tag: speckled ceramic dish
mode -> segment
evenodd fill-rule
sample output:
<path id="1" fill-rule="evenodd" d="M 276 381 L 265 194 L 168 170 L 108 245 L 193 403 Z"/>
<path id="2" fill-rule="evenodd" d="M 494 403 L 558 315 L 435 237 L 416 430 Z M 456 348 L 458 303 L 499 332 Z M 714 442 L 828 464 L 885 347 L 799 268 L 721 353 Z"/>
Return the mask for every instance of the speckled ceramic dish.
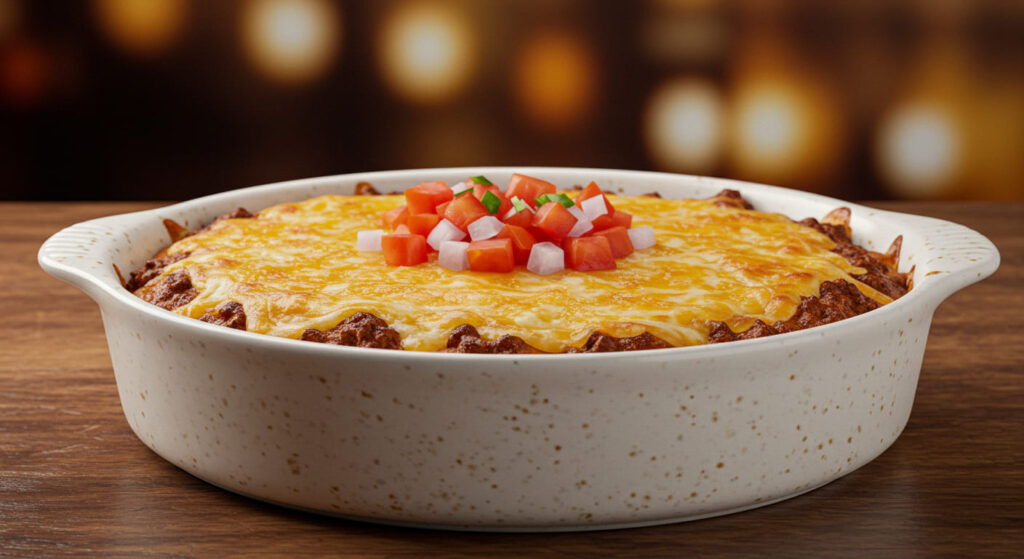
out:
<path id="1" fill-rule="evenodd" d="M 843 476 L 878 456 L 899 436 L 910 414 L 932 313 L 948 295 L 993 273 L 1000 261 L 995 247 L 978 233 L 950 222 L 876 210 L 820 196 L 773 187 L 691 176 L 608 170 L 548 168 L 475 168 L 381 172 L 295 181 L 228 192 L 154 210 L 88 221 L 58 232 L 40 249 L 39 260 L 45 271 L 82 289 L 100 305 L 125 417 L 141 441 L 173 464 L 211 483 L 254 498 L 322 513 L 386 523 L 477 530 L 568 530 L 625 527 L 681 521 L 745 510 L 795 496 Z M 112 265 L 131 271 L 170 242 L 160 220 L 167 217 L 194 229 L 238 205 L 253 209 L 327 193 L 351 193 L 357 182 L 368 181 L 384 192 L 431 180 L 457 181 L 478 173 L 505 182 L 513 171 L 539 176 L 565 187 L 595 180 L 608 189 L 631 195 L 657 191 L 668 197 L 706 197 L 724 188 L 737 189 L 760 210 L 817 218 L 839 206 L 850 206 L 855 242 L 882 251 L 898 234 L 904 234 L 902 272 L 916 266 L 913 291 L 892 304 L 839 323 L 773 337 L 715 345 L 625 353 L 558 355 L 494 355 L 434 354 L 330 346 L 242 332 L 189 319 L 145 303 L 121 287 Z"/>

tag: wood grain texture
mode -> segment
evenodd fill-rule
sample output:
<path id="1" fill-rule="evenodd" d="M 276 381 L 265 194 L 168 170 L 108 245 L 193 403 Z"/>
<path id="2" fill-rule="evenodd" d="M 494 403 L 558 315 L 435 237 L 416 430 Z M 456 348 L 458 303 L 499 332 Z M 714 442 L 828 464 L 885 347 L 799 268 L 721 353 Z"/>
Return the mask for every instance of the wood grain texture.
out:
<path id="1" fill-rule="evenodd" d="M 36 251 L 45 238 L 62 227 L 89 218 L 153 206 L 139 203 L 8 203 L 0 204 L 0 424 L 0 556 L 87 554 L 110 556 L 170 556 L 337 555 L 356 556 L 562 555 L 723 556 L 1018 556 L 1024 548 L 1024 233 L 1024 204 L 885 203 L 877 206 L 958 221 L 983 233 L 999 246 L 1003 264 L 992 278 L 960 292 L 937 309 L 914 408 L 904 435 L 881 457 L 843 478 L 802 497 L 749 512 L 685 524 L 580 534 L 467 534 L 393 528 L 320 517 L 254 502 L 207 485 L 162 460 L 135 439 L 122 415 L 97 307 L 81 292 L 45 275 L 36 264 Z"/>

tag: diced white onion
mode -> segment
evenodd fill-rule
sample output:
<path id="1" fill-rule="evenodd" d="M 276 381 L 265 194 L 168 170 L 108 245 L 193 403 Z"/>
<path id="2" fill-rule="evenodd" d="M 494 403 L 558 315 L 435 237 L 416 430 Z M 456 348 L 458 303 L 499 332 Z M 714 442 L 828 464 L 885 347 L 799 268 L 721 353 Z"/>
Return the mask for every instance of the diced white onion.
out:
<path id="1" fill-rule="evenodd" d="M 636 227 L 628 229 L 627 232 L 635 250 L 642 250 L 655 245 L 655 240 L 653 228 L 649 226 L 642 227 Z"/>
<path id="2" fill-rule="evenodd" d="M 448 269 L 455 271 L 460 271 L 467 270 L 469 266 L 467 251 L 469 243 L 456 241 L 445 241 L 440 245 L 438 261 L 439 265 Z"/>
<path id="3" fill-rule="evenodd" d="M 382 236 L 385 234 L 383 230 L 378 229 L 376 230 L 365 230 L 357 232 L 357 251 L 363 251 L 378 252 L 382 251 Z"/>
<path id="4" fill-rule="evenodd" d="M 468 225 L 468 229 L 470 237 L 473 241 L 485 240 L 496 236 L 502 229 L 505 224 L 493 216 L 485 216 L 474 221 Z"/>
<path id="5" fill-rule="evenodd" d="M 467 234 L 461 230 L 447 219 L 442 219 L 434 228 L 427 237 L 427 243 L 435 250 L 440 250 L 441 245 L 446 241 L 461 241 Z"/>
<path id="6" fill-rule="evenodd" d="M 577 222 L 569 232 L 566 237 L 573 238 L 579 237 L 592 229 L 593 227 L 591 220 L 586 217 L 577 204 L 567 209 L 573 216 L 577 218 Z"/>
<path id="7" fill-rule="evenodd" d="M 527 269 L 532 272 L 541 275 L 547 275 L 564 270 L 564 251 L 555 244 L 548 242 L 535 243 L 531 250 L 527 265 Z"/>
<path id="8" fill-rule="evenodd" d="M 454 195 L 464 191 L 470 187 L 465 181 L 454 184 L 450 187 Z"/>
<path id="9" fill-rule="evenodd" d="M 592 221 L 598 217 L 607 214 L 607 207 L 604 201 L 604 195 L 589 198 L 579 203 L 581 207 L 583 215 L 588 219 Z"/>

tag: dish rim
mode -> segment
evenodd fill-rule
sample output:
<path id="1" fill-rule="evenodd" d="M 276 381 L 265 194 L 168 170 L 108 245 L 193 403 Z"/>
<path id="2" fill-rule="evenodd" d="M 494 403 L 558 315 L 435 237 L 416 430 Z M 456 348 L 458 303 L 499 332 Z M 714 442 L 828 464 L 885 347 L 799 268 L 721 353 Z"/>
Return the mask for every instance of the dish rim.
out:
<path id="1" fill-rule="evenodd" d="M 874 208 L 810 192 L 731 179 L 649 171 L 582 167 L 482 166 L 427 168 L 351 173 L 291 180 L 224 191 L 147 210 L 112 215 L 77 223 L 54 234 L 39 248 L 38 261 L 46 272 L 83 290 L 103 308 L 104 303 L 97 299 L 94 289 L 157 321 L 168 320 L 179 327 L 196 328 L 207 338 L 230 343 L 249 343 L 288 353 L 311 353 L 322 357 L 353 358 L 380 358 L 407 364 L 425 359 L 432 363 L 454 359 L 487 363 L 508 363 L 523 360 L 537 363 L 549 360 L 568 360 L 587 362 L 592 360 L 651 359 L 661 361 L 685 358 L 714 358 L 727 355 L 760 351 L 766 347 L 800 345 L 813 338 L 827 337 L 838 329 L 849 329 L 868 321 L 882 321 L 901 313 L 905 306 L 928 303 L 927 298 L 935 298 L 934 306 L 956 291 L 993 273 L 999 264 L 999 253 L 990 240 L 973 230 L 950 221 Z M 541 176 L 545 173 L 572 174 L 620 174 L 630 179 L 646 177 L 664 179 L 709 181 L 723 188 L 762 192 L 775 197 L 791 197 L 834 207 L 848 206 L 857 218 L 877 222 L 900 222 L 901 233 L 925 233 L 928 228 L 952 226 L 972 240 L 975 249 L 984 251 L 985 256 L 932 279 L 927 274 L 915 273 L 914 286 L 905 296 L 877 309 L 833 323 L 771 336 L 731 342 L 623 352 L 528 354 L 471 354 L 368 348 L 321 344 L 222 327 L 177 314 L 146 302 L 120 286 L 111 262 L 107 262 L 110 277 L 102 278 L 91 270 L 61 261 L 54 253 L 54 247 L 64 244 L 87 229 L 99 227 L 128 235 L 129 226 L 151 218 L 157 223 L 162 219 L 161 215 L 198 206 L 217 207 L 238 197 L 247 198 L 276 191 L 386 179 L 459 173 L 483 174 L 522 173 Z M 949 253 L 955 247 L 940 247 L 940 254 Z M 96 258 L 94 249 L 88 248 L 84 254 Z M 105 250 L 100 256 L 111 256 Z"/>

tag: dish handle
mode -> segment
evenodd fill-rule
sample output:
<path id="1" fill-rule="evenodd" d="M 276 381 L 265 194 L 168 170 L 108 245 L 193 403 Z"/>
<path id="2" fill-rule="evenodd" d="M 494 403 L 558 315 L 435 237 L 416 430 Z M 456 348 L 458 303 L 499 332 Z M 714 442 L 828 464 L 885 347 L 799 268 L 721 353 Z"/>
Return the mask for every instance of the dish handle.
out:
<path id="1" fill-rule="evenodd" d="M 898 220 L 909 227 L 905 229 L 914 233 L 912 253 L 915 257 L 913 264 L 916 268 L 914 276 L 915 285 L 922 286 L 927 284 L 929 292 L 936 295 L 939 302 L 962 288 L 982 280 L 995 272 L 1000 262 L 1000 255 L 994 244 L 987 238 L 978 232 L 959 224 L 934 218 L 898 213 Z M 905 240 L 904 250 L 909 248 L 909 235 Z"/>
<path id="2" fill-rule="evenodd" d="M 38 252 L 38 263 L 47 273 L 80 289 L 96 301 L 105 293 L 112 294 L 123 288 L 111 261 L 104 261 L 100 255 L 112 255 L 121 253 L 121 247 L 117 246 L 118 236 L 127 236 L 123 222 L 115 228 L 114 223 L 118 216 L 113 216 L 87 221 L 70 226 L 53 235 L 43 243 Z"/>

